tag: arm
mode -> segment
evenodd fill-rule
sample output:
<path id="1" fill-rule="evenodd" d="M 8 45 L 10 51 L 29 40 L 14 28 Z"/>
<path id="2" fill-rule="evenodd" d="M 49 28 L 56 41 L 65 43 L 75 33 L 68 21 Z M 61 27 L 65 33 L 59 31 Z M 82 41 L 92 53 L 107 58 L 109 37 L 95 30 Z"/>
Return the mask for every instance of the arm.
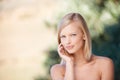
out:
<path id="1" fill-rule="evenodd" d="M 50 71 L 51 76 L 52 80 L 63 80 L 64 76 L 64 67 L 62 65 L 58 64 L 57 64 L 53 66 L 52 67 Z"/>
<path id="2" fill-rule="evenodd" d="M 61 58 L 67 63 L 63 64 L 59 64 L 59 65 L 60 66 L 56 65 L 51 68 L 51 74 L 52 80 L 75 80 L 74 77 L 74 67 L 73 63 L 74 59 L 73 59 L 72 55 L 68 55 L 65 51 L 63 47 L 60 45 L 58 47 L 58 53 Z M 63 65 L 64 65 L 64 66 L 63 67 Z"/>
<path id="3" fill-rule="evenodd" d="M 102 67 L 102 75 L 101 80 L 114 80 L 114 65 L 112 60 L 108 58 L 104 60 Z"/>
<path id="4" fill-rule="evenodd" d="M 66 69 L 65 73 L 64 80 L 74 80 L 74 67 L 73 69 L 74 66 L 73 61 L 69 60 L 71 61 L 66 62 Z"/>
<path id="5" fill-rule="evenodd" d="M 73 68 L 72 63 L 66 63 L 66 68 L 65 70 L 65 66 L 61 65 L 62 64 L 57 64 L 53 66 L 52 67 L 50 71 L 51 76 L 52 80 L 74 80 L 73 75 Z"/>

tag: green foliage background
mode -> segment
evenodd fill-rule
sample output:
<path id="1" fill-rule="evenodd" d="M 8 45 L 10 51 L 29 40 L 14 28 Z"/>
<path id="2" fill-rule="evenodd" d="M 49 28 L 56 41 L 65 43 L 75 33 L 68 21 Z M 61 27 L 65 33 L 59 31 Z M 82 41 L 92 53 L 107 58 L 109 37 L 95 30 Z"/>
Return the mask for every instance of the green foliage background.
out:
<path id="1" fill-rule="evenodd" d="M 50 21 L 46 22 L 46 25 L 53 28 L 54 27 L 55 29 L 53 30 L 56 30 L 56 26 L 60 19 L 66 14 L 70 12 L 78 12 L 82 15 L 83 15 L 86 20 L 88 24 L 89 29 L 91 34 L 92 40 L 92 46 L 93 50 L 92 50 L 94 54 L 102 56 L 106 56 L 112 59 L 114 63 L 115 69 L 115 80 L 120 80 L 120 46 L 120 1 L 118 0 L 66 0 L 68 4 L 68 8 L 67 10 L 63 10 L 61 13 L 60 12 L 56 18 L 56 22 L 53 24 L 50 23 Z M 48 72 L 48 76 L 46 76 L 42 78 L 41 77 L 35 80 L 51 80 L 50 77 L 50 68 L 52 65 L 60 62 L 60 59 L 58 55 L 56 50 L 57 46 L 55 44 L 55 48 L 53 49 L 48 50 L 48 57 L 45 63 L 46 68 L 47 66 Z"/>

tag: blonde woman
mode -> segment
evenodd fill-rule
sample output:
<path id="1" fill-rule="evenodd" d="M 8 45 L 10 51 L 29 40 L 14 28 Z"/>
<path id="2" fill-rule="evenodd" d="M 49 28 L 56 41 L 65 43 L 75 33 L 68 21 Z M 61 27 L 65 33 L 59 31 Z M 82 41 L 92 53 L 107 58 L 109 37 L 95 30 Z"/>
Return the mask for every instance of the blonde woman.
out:
<path id="1" fill-rule="evenodd" d="M 65 15 L 62 19 L 58 26 L 58 44 L 59 42 L 58 49 L 58 53 L 62 60 L 60 64 L 57 64 L 53 65 L 50 71 L 51 73 L 52 80 L 114 80 L 114 68 L 112 60 L 106 57 L 97 56 L 92 54 L 91 47 L 91 40 L 89 31 L 86 23 L 83 17 L 78 13 L 70 13 L 66 15 Z"/>

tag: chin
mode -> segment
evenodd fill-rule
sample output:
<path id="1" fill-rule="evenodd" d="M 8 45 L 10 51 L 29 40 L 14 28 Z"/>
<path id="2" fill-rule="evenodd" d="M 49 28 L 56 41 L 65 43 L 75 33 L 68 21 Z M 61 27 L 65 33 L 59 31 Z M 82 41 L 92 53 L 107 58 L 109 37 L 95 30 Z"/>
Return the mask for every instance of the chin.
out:
<path id="1" fill-rule="evenodd" d="M 68 51 L 69 54 L 74 54 L 76 52 L 74 51 Z"/>
<path id="2" fill-rule="evenodd" d="M 70 49 L 72 50 L 67 50 L 68 53 L 71 54 L 77 53 L 79 50 L 80 49 Z"/>

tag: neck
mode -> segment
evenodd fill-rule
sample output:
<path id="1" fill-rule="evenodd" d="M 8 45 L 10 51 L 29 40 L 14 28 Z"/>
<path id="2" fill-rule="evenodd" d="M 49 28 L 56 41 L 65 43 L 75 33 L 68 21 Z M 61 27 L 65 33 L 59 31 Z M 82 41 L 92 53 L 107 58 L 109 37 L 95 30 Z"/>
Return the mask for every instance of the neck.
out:
<path id="1" fill-rule="evenodd" d="M 87 63 L 86 59 L 84 58 L 84 54 L 82 50 L 80 50 L 80 51 L 74 54 L 74 60 L 75 66 L 81 66 L 86 63 Z"/>

